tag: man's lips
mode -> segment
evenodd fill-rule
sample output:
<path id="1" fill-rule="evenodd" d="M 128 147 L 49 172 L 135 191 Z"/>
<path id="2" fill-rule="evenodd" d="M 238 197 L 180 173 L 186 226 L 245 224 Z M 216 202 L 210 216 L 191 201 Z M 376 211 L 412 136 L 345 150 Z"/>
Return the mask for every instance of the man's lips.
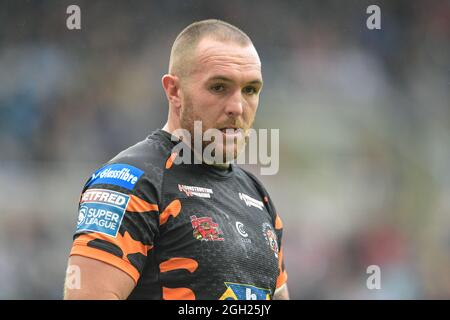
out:
<path id="1" fill-rule="evenodd" d="M 233 127 L 227 127 L 219 129 L 225 137 L 230 138 L 237 137 L 243 135 L 243 131 L 245 131 L 241 128 Z"/>

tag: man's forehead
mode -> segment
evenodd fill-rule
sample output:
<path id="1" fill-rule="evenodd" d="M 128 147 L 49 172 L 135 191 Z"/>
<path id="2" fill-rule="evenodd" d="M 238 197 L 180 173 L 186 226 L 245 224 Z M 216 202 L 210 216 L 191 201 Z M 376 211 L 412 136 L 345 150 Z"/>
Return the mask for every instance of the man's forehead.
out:
<path id="1" fill-rule="evenodd" d="M 254 80 L 261 80 L 261 64 L 257 53 L 253 45 L 242 46 L 234 43 L 221 42 L 209 39 L 203 39 L 199 44 L 197 48 L 195 58 L 196 70 L 208 74 L 208 78 L 219 77 L 232 78 L 233 74 L 245 72 L 246 75 Z"/>
<path id="2" fill-rule="evenodd" d="M 201 40 L 197 46 L 195 54 L 197 63 L 204 64 L 238 64 L 244 66 L 256 68 L 261 68 L 261 63 L 256 50 L 252 44 L 244 46 L 231 42 L 223 42 L 207 38 Z"/>

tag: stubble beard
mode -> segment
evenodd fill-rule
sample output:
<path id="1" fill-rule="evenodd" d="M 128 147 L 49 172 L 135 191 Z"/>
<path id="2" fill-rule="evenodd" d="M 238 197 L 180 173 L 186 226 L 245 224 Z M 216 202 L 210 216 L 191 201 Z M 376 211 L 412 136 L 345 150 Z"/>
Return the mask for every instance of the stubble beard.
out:
<path id="1" fill-rule="evenodd" d="M 190 141 L 184 141 L 186 143 L 192 148 L 197 147 L 194 153 L 203 157 L 205 148 L 211 144 L 217 145 L 216 141 L 204 141 L 203 138 L 204 133 L 209 129 L 215 129 L 213 128 L 204 128 L 204 125 L 202 121 L 202 138 L 201 151 L 194 143 L 195 139 L 194 134 L 195 133 L 194 126 L 195 121 L 201 121 L 201 118 L 194 114 L 192 100 L 186 96 L 184 106 L 181 111 L 180 118 L 180 124 L 181 128 L 187 130 L 190 134 Z M 222 165 L 226 165 L 231 161 L 236 159 L 239 154 L 245 147 L 248 138 L 246 133 L 247 129 L 244 134 L 245 135 L 244 139 L 239 139 L 235 138 L 226 140 L 224 136 L 223 139 L 215 148 L 222 148 L 222 159 L 216 159 L 214 151 L 210 154 L 215 158 L 215 164 Z M 232 147 L 228 148 L 226 146 L 230 145 L 232 143 Z M 228 157 L 227 154 L 227 149 L 232 149 L 233 150 L 228 151 Z"/>

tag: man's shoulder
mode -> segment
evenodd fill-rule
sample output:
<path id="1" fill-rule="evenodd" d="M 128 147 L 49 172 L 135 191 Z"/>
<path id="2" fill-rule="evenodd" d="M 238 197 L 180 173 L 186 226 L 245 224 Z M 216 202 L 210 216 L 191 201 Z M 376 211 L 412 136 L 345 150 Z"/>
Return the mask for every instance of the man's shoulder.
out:
<path id="1" fill-rule="evenodd" d="M 235 168 L 235 172 L 242 177 L 247 180 L 251 182 L 256 189 L 260 196 L 264 204 L 267 208 L 270 214 L 275 218 L 277 214 L 274 205 L 268 192 L 266 188 L 258 177 L 250 171 L 236 165 Z"/>
<path id="2" fill-rule="evenodd" d="M 138 181 L 145 176 L 147 180 L 157 185 L 161 180 L 165 165 L 171 154 L 171 147 L 170 140 L 166 139 L 159 134 L 152 133 L 147 138 L 124 150 L 96 170 L 86 184 L 85 188 L 95 185 L 103 184 L 116 186 L 130 190 L 134 190 Z"/>
<path id="3" fill-rule="evenodd" d="M 171 145 L 159 136 L 155 134 L 152 134 L 145 139 L 137 143 L 122 151 L 110 160 L 107 164 L 116 164 L 121 163 L 133 166 L 140 169 L 145 172 L 151 171 L 155 168 L 164 168 L 165 163 L 171 154 Z"/>
<path id="4" fill-rule="evenodd" d="M 252 181 L 257 187 L 263 189 L 264 193 L 267 193 L 263 184 L 257 176 L 249 171 L 249 170 L 243 168 L 237 165 L 234 167 L 236 174 L 240 176 L 244 179 Z"/>

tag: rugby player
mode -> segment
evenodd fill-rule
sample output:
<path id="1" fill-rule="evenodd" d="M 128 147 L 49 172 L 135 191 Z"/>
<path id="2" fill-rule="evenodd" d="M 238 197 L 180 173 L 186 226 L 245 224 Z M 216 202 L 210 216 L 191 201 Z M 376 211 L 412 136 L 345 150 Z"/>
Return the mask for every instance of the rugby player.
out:
<path id="1" fill-rule="evenodd" d="M 80 196 L 78 221 L 67 267 L 76 267 L 79 272 L 80 285 L 75 287 L 66 283 L 64 293 L 65 299 L 252 299 L 288 299 L 287 276 L 283 260 L 282 237 L 283 226 L 267 191 L 258 179 L 233 163 L 223 162 L 194 164 L 176 161 L 181 155 L 176 146 L 189 146 L 194 156 L 198 156 L 192 148 L 195 121 L 201 121 L 203 132 L 209 129 L 219 129 L 224 138 L 214 142 L 217 148 L 236 157 L 254 120 L 263 83 L 259 56 L 249 37 L 238 28 L 220 20 L 205 20 L 188 25 L 177 37 L 172 47 L 168 73 L 161 78 L 168 101 L 168 120 L 164 127 L 151 133 L 146 139 L 123 151 L 96 171 L 86 183 Z M 203 148 L 213 142 L 203 141 Z"/>

